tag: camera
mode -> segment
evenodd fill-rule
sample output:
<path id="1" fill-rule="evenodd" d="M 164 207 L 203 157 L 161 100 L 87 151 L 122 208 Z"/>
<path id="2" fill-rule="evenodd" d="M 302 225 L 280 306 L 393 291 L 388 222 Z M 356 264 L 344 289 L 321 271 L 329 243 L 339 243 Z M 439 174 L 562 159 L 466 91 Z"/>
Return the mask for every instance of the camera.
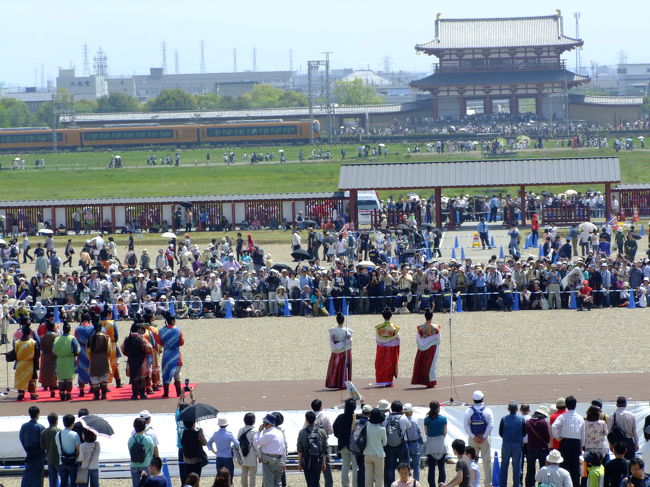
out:
<path id="1" fill-rule="evenodd" d="M 190 384 L 190 380 L 189 379 L 185 379 L 184 393 L 185 392 L 191 392 L 192 389 L 191 388 L 189 385 Z"/>

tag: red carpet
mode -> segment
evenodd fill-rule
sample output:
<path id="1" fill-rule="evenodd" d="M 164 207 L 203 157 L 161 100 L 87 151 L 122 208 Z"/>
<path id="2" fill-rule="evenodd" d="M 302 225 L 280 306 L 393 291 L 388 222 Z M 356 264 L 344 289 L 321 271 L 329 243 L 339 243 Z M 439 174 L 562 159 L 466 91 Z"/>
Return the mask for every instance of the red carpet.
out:
<path id="1" fill-rule="evenodd" d="M 110 385 L 106 401 L 118 401 L 131 400 L 132 390 L 128 383 L 121 388 L 116 388 L 115 385 Z M 26 394 L 26 402 L 60 402 L 58 390 L 54 398 L 50 397 L 50 391 L 43 391 L 42 388 L 38 388 L 39 399 L 33 401 L 29 399 L 29 394 Z M 85 393 L 84 397 L 79 397 L 79 390 L 75 386 L 72 391 L 72 400 L 67 402 L 93 401 L 93 394 L 88 391 L 88 387 L 85 388 Z M 158 391 L 148 395 L 148 399 L 163 399 L 163 388 Z M 172 383 L 170 386 L 170 398 L 176 398 L 176 393 Z M 191 382 L 190 386 L 193 390 L 197 384 Z"/>

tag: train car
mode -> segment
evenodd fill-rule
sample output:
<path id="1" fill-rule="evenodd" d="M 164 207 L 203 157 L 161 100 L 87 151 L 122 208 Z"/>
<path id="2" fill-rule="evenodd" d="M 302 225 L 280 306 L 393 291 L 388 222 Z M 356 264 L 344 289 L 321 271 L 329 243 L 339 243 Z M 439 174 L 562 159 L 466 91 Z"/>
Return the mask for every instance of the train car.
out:
<path id="1" fill-rule="evenodd" d="M 195 145 L 198 141 L 198 125 L 177 125 L 171 126 L 151 125 L 147 126 L 139 125 L 113 125 L 105 127 L 81 129 L 81 142 L 84 147 L 121 147 L 151 145 L 163 145 L 186 146 Z"/>
<path id="2" fill-rule="evenodd" d="M 310 128 L 311 121 L 285 122 L 281 120 L 260 120 L 258 121 L 246 121 L 216 124 L 207 124 L 200 126 L 199 139 L 201 143 L 229 144 L 275 142 L 309 142 L 312 135 Z M 313 128 L 313 138 L 320 138 L 320 123 L 314 119 Z"/>
<path id="3" fill-rule="evenodd" d="M 52 149 L 53 145 L 53 131 L 47 127 L 26 127 L 24 128 L 6 128 L 0 129 L 0 151 L 33 150 Z M 56 146 L 60 149 L 72 149 L 81 146 L 80 129 L 58 129 L 56 132 Z"/>

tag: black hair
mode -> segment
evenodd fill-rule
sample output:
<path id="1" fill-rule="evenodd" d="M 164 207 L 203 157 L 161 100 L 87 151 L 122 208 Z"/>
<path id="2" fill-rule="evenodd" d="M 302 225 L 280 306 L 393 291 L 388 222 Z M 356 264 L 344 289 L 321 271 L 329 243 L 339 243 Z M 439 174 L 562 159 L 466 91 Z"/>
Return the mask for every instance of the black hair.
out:
<path id="1" fill-rule="evenodd" d="M 136 433 L 140 433 L 145 431 L 146 427 L 146 423 L 144 419 L 140 418 L 136 418 L 134 421 L 133 426 Z"/>
<path id="2" fill-rule="evenodd" d="M 284 417 L 282 414 L 282 413 L 276 411 L 271 414 L 276 418 L 276 422 L 275 426 L 281 426 L 284 422 Z"/>
<path id="3" fill-rule="evenodd" d="M 383 311 L 382 312 L 382 316 L 385 320 L 389 320 L 392 317 L 393 313 L 390 307 L 385 307 Z"/>
<path id="4" fill-rule="evenodd" d="M 29 406 L 28 412 L 31 419 L 36 419 L 38 418 L 40 414 L 40 410 L 39 407 L 35 406 L 31 406 L 30 408 Z"/>
<path id="5" fill-rule="evenodd" d="M 467 446 L 465 449 L 465 453 L 474 461 L 478 461 L 478 456 L 475 448 L 471 446 Z"/>
<path id="6" fill-rule="evenodd" d="M 313 425 L 316 419 L 316 415 L 315 412 L 310 410 L 305 413 L 305 417 L 306 421 L 309 425 Z"/>
<path id="7" fill-rule="evenodd" d="M 640 458 L 635 458 L 631 460 L 630 461 L 630 470 L 632 465 L 636 465 L 640 468 L 638 469 L 644 470 L 644 465 L 645 467 L 644 461 Z"/>
<path id="8" fill-rule="evenodd" d="M 88 443 L 92 443 L 96 441 L 97 439 L 97 435 L 93 432 L 87 429 L 84 429 L 83 432 L 84 442 Z"/>
<path id="9" fill-rule="evenodd" d="M 429 407 L 430 409 L 428 413 L 428 417 L 432 419 L 436 419 L 439 415 L 440 409 L 440 404 L 438 401 L 434 400 L 429 403 Z"/>
<path id="10" fill-rule="evenodd" d="M 71 330 L 71 326 L 67 321 L 63 321 L 63 323 L 62 330 L 64 334 L 69 334 Z"/>
<path id="11" fill-rule="evenodd" d="M 565 398 L 566 409 L 570 410 L 575 410 L 575 409 L 577 405 L 577 399 L 573 396 L 571 395 Z"/>
<path id="12" fill-rule="evenodd" d="M 338 324 L 341 324 L 345 322 L 345 317 L 341 312 L 337 312 L 336 315 L 336 320 Z"/>
<path id="13" fill-rule="evenodd" d="M 80 418 L 84 416 L 90 415 L 89 414 L 89 410 L 86 408 L 80 408 L 78 411 L 78 415 L 76 415 Z"/>
<path id="14" fill-rule="evenodd" d="M 162 469 L 162 461 L 160 457 L 154 456 L 151 460 L 149 465 L 153 467 L 159 471 Z"/>
<path id="15" fill-rule="evenodd" d="M 454 451 L 461 455 L 465 453 L 465 449 L 466 447 L 465 442 L 461 439 L 456 439 L 452 442 L 451 446 Z"/>
<path id="16" fill-rule="evenodd" d="M 410 473 L 411 469 L 409 464 L 405 462 L 401 462 L 398 466 L 397 469 L 398 471 L 403 469 L 407 469 Z"/>
<path id="17" fill-rule="evenodd" d="M 614 446 L 614 450 L 615 454 L 623 455 L 625 454 L 627 450 L 627 446 L 625 443 L 621 442 L 617 442 Z"/>
<path id="18" fill-rule="evenodd" d="M 373 408 L 373 409 L 370 414 L 369 421 L 372 424 L 380 424 L 384 422 L 385 417 L 384 413 L 377 408 Z"/>
<path id="19" fill-rule="evenodd" d="M 311 403 L 311 408 L 312 410 L 317 412 L 321 410 L 322 408 L 322 401 L 319 399 L 313 399 Z"/>
<path id="20" fill-rule="evenodd" d="M 396 400 L 391 403 L 391 412 L 396 413 L 401 413 L 403 409 L 403 405 L 402 404 L 399 400 Z"/>
<path id="21" fill-rule="evenodd" d="M 430 308 L 426 308 L 424 312 L 424 316 L 427 321 L 431 320 L 433 317 L 433 313 L 431 309 Z"/>
<path id="22" fill-rule="evenodd" d="M 46 324 L 46 329 L 49 333 L 49 331 L 54 331 L 55 323 L 51 321 L 47 321 Z"/>
<path id="23" fill-rule="evenodd" d="M 75 421 L 75 417 L 71 414 L 67 414 L 62 417 L 63 425 L 67 428 L 68 428 L 74 425 Z"/>
<path id="24" fill-rule="evenodd" d="M 587 409 L 586 414 L 586 420 L 591 422 L 600 420 L 600 408 L 594 405 L 592 405 Z"/>
<path id="25" fill-rule="evenodd" d="M 616 406 L 619 407 L 626 407 L 627 405 L 627 401 L 625 397 L 623 396 L 619 396 L 616 401 Z"/>
<path id="26" fill-rule="evenodd" d="M 248 426 L 250 425 L 251 426 L 255 424 L 255 422 L 256 418 L 254 413 L 249 412 L 244 415 L 244 424 Z"/>
<path id="27" fill-rule="evenodd" d="M 49 414 L 48 413 L 47 419 L 50 426 L 56 426 L 58 422 L 58 414 L 53 412 Z"/>

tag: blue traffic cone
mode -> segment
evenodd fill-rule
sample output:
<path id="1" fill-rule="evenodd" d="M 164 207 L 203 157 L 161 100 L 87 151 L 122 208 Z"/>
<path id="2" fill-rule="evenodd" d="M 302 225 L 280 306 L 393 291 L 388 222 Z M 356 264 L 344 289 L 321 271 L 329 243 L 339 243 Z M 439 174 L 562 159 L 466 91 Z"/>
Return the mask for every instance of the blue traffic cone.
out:
<path id="1" fill-rule="evenodd" d="M 502 259 L 505 257 L 503 247 L 501 244 L 500 249 L 499 258 Z"/>
<path id="2" fill-rule="evenodd" d="M 455 239 L 454 248 L 458 248 L 459 246 L 458 238 L 456 235 Z"/>
<path id="3" fill-rule="evenodd" d="M 464 248 L 461 247 L 461 259 L 465 259 L 465 255 Z"/>
<path id="4" fill-rule="evenodd" d="M 494 235 L 493 237 L 492 235 L 490 242 L 490 247 L 495 247 Z"/>
<path id="5" fill-rule="evenodd" d="M 115 305 L 114 303 L 112 306 L 112 318 L 114 322 L 120 321 L 119 320 L 119 316 L 116 303 Z"/>
<path id="6" fill-rule="evenodd" d="M 571 293 L 571 299 L 569 309 L 577 309 L 576 293 L 577 292 L 573 291 Z"/>
<path id="7" fill-rule="evenodd" d="M 460 296 L 457 297 L 456 306 L 456 312 L 459 313 L 465 311 L 463 310 L 462 301 L 462 297 Z"/>
<path id="8" fill-rule="evenodd" d="M 523 249 L 527 249 L 531 246 L 532 242 L 532 234 L 529 234 L 526 239 L 524 245 Z"/>
<path id="9" fill-rule="evenodd" d="M 175 303 L 174 301 L 170 301 L 169 306 L 169 312 L 172 317 L 174 317 L 176 316 L 175 311 Z"/>
<path id="10" fill-rule="evenodd" d="M 61 321 L 59 309 L 58 305 L 55 305 L 54 308 L 54 322 L 57 323 L 61 323 Z"/>
<path id="11" fill-rule="evenodd" d="M 539 244 L 539 250 L 538 257 L 543 257 L 544 255 L 543 245 L 541 244 Z"/>
<path id="12" fill-rule="evenodd" d="M 452 259 L 456 259 L 456 257 L 455 248 L 452 248 L 451 257 Z"/>
<path id="13" fill-rule="evenodd" d="M 513 302 L 513 308 L 511 308 L 515 311 L 519 311 L 520 309 L 520 302 L 519 291 L 514 291 Z"/>
<path id="14" fill-rule="evenodd" d="M 346 316 L 350 315 L 349 314 L 349 311 L 347 301 L 345 297 L 345 295 L 342 299 L 342 314 Z"/>
<path id="15" fill-rule="evenodd" d="M 288 317 L 292 316 L 291 315 L 288 299 L 289 298 L 285 297 L 285 300 L 283 308 L 284 308 L 283 312 L 283 316 Z"/>
<path id="16" fill-rule="evenodd" d="M 645 236 L 645 233 L 644 226 L 642 223 L 640 231 L 640 236 Z"/>
<path id="17" fill-rule="evenodd" d="M 629 295 L 629 299 L 628 308 L 631 309 L 636 309 L 635 297 L 635 293 L 634 290 L 630 290 Z"/>
<path id="18" fill-rule="evenodd" d="M 494 458 L 492 470 L 492 486 L 495 487 L 500 487 L 500 466 L 499 461 L 498 454 L 496 451 L 494 454 Z M 508 486 L 504 486 L 502 487 L 506 487 Z"/>
<path id="19" fill-rule="evenodd" d="M 232 305 L 229 299 L 226 302 L 226 309 L 224 318 L 227 319 L 233 319 L 232 309 Z"/>
<path id="20" fill-rule="evenodd" d="M 330 316 L 334 316 L 336 313 L 334 306 L 333 298 L 330 296 L 328 304 L 328 312 Z"/>
<path id="21" fill-rule="evenodd" d="M 162 473 L 165 478 L 167 482 L 167 487 L 172 487 L 172 482 L 166 457 L 163 461 Z"/>

